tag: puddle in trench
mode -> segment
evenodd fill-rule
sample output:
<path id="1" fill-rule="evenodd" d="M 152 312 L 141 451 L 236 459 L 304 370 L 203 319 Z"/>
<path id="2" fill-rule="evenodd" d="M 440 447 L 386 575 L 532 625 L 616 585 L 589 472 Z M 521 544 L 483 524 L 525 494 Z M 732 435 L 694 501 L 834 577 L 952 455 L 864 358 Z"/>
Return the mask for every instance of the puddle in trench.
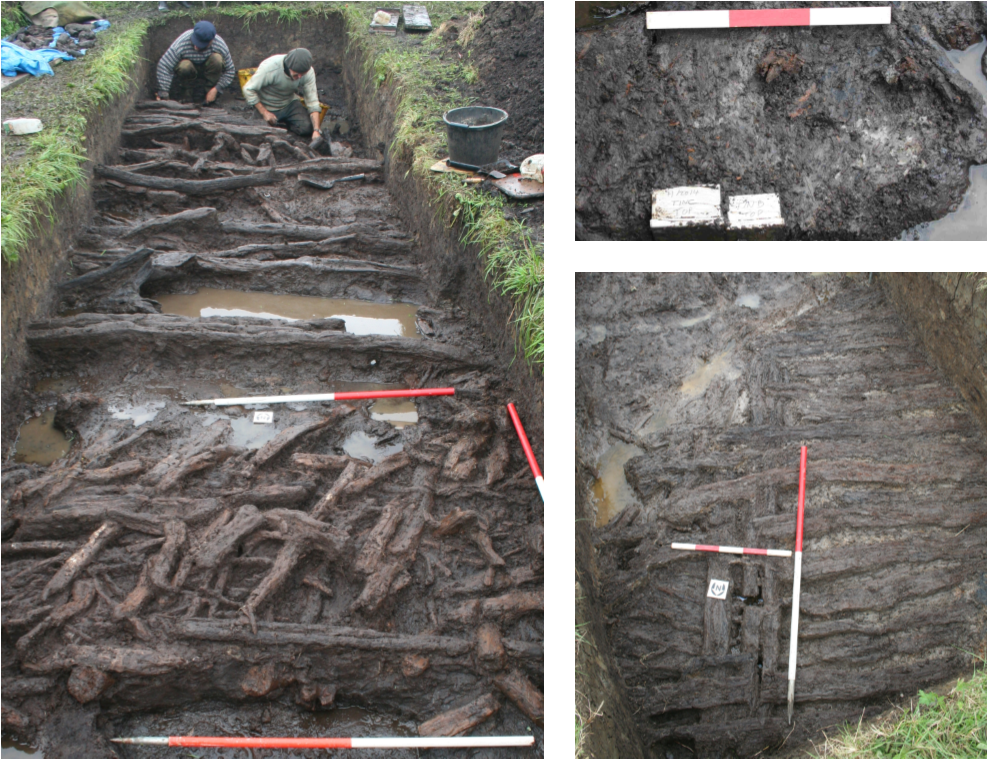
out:
<path id="1" fill-rule="evenodd" d="M 205 288 L 201 288 L 196 294 L 166 294 L 154 298 L 161 304 L 163 313 L 195 317 L 242 316 L 290 321 L 326 318 L 344 318 L 347 332 L 359 335 L 381 335 L 419 338 L 415 322 L 418 305 L 402 303 L 384 304 L 348 299 L 332 299 L 315 297 Z"/>
<path id="2" fill-rule="evenodd" d="M 734 304 L 741 307 L 745 307 L 756 310 L 760 308 L 761 302 L 761 297 L 756 294 L 746 294 L 738 297 Z"/>
<path id="3" fill-rule="evenodd" d="M 971 166 L 969 173 L 970 186 L 958 208 L 943 218 L 936 221 L 919 225 L 903 233 L 900 240 L 937 241 L 982 241 L 988 238 L 988 170 L 985 165 Z M 981 58 L 988 45 L 988 41 L 983 41 L 963 51 L 955 50 L 945 51 L 948 57 L 962 75 L 974 84 L 985 101 L 988 88 L 988 80 L 981 71 Z"/>
<path id="4" fill-rule="evenodd" d="M 120 407 L 113 405 L 109 405 L 108 409 L 111 413 L 112 418 L 117 419 L 132 419 L 135 427 L 139 427 L 148 422 L 152 421 L 165 406 L 165 402 L 150 402 L 139 405 L 127 405 Z"/>
<path id="5" fill-rule="evenodd" d="M 362 431 L 358 430 L 351 433 L 342 445 L 344 452 L 351 457 L 369 460 L 375 463 L 403 450 L 403 443 L 399 442 L 394 444 L 378 445 L 378 439 L 372 437 Z"/>
<path id="6" fill-rule="evenodd" d="M 694 398 L 702 395 L 717 376 L 723 375 L 728 379 L 734 379 L 739 376 L 739 372 L 732 364 L 733 345 L 723 352 L 718 354 L 702 365 L 692 374 L 684 380 L 680 389 L 683 394 Z"/>
<path id="7" fill-rule="evenodd" d="M 11 740 L 4 738 L 0 744 L 0 759 L 23 759 L 27 757 L 31 757 L 31 759 L 43 759 L 43 755 L 39 750 L 32 747 L 17 743 Z"/>
<path id="8" fill-rule="evenodd" d="M 35 384 L 34 393 L 54 392 L 59 394 L 69 392 L 79 387 L 79 381 L 72 377 L 54 377 L 44 379 Z"/>
<path id="9" fill-rule="evenodd" d="M 397 428 L 403 428 L 408 425 L 418 423 L 417 407 L 412 399 L 391 398 L 375 399 L 370 408 L 371 417 L 376 420 L 388 422 Z M 341 392 L 407 389 L 401 385 L 396 384 L 337 381 L 326 383 L 325 392 Z"/>
<path id="10" fill-rule="evenodd" d="M 14 446 L 14 461 L 18 463 L 38 464 L 46 466 L 63 457 L 69 452 L 72 442 L 59 430 L 54 427 L 55 409 L 49 409 L 40 416 L 31 418 L 20 427 Z"/>
<path id="11" fill-rule="evenodd" d="M 637 497 L 625 477 L 624 466 L 631 459 L 642 454 L 642 449 L 619 441 L 604 451 L 597 463 L 599 477 L 593 484 L 593 500 L 596 507 L 596 527 L 603 527 L 628 506 L 639 503 Z"/>
<path id="12" fill-rule="evenodd" d="M 200 420 L 204 427 L 209 427 L 221 419 L 228 421 L 232 429 L 232 433 L 228 441 L 230 445 L 240 446 L 251 450 L 260 448 L 266 443 L 275 437 L 282 428 L 277 424 L 279 412 L 275 411 L 275 422 L 268 424 L 257 424 L 253 422 L 254 414 L 252 410 L 244 416 L 238 417 L 233 417 L 215 413 L 206 413 L 201 415 Z"/>

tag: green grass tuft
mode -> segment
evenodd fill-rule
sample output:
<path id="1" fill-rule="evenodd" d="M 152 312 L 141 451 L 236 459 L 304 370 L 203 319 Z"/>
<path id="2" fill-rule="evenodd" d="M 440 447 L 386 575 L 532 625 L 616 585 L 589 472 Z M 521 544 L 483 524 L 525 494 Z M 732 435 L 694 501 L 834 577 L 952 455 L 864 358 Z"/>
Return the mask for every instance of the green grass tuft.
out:
<path id="1" fill-rule="evenodd" d="M 101 33 L 101 43 L 85 57 L 66 65 L 81 66 L 84 72 L 79 85 L 68 88 L 60 107 L 60 116 L 46 122 L 44 131 L 28 139 L 24 155 L 4 169 L 1 194 L 2 258 L 8 264 L 16 262 L 33 235 L 37 220 L 51 213 L 55 198 L 84 178 L 86 114 L 94 112 L 104 104 L 128 89 L 133 61 L 140 53 L 147 22 L 138 21 L 118 29 Z M 4 140 L 3 150 L 13 149 L 13 141 Z"/>
<path id="2" fill-rule="evenodd" d="M 0 6 L 0 37 L 4 38 L 16 32 L 23 27 L 30 24 L 30 20 L 19 6 L 19 3 L 11 2 L 3 2 Z"/>
<path id="3" fill-rule="evenodd" d="M 882 718 L 869 725 L 858 724 L 844 729 L 840 737 L 827 740 L 814 756 L 823 758 L 846 759 L 853 757 L 863 759 L 984 759 L 988 750 L 988 704 L 986 700 L 986 674 L 983 666 L 966 681 L 959 681 L 947 696 L 920 691 L 917 698 L 891 718 Z"/>

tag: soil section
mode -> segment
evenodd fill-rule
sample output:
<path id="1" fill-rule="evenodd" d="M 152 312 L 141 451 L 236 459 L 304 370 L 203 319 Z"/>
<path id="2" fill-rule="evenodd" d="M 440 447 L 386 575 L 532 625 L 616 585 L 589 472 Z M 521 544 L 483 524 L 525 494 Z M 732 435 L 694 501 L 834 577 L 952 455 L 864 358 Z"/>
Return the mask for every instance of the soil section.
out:
<path id="1" fill-rule="evenodd" d="M 985 35 L 985 11 L 982 3 L 894 3 L 890 26 L 647 31 L 643 8 L 600 29 L 576 33 L 576 181 L 577 239 L 649 239 L 650 198 L 652 190 L 687 185 L 720 185 L 724 195 L 773 193 L 780 195 L 786 239 L 897 239 L 904 229 L 944 216 L 964 198 L 970 165 L 985 163 L 985 100 L 957 70 L 943 48 L 966 48 Z M 732 3 L 650 3 L 659 10 L 722 9 Z M 813 3 L 814 8 L 842 3 Z"/>
<path id="2" fill-rule="evenodd" d="M 787 660 L 792 580 L 791 560 L 671 551 L 672 542 L 793 549 L 799 445 L 809 448 L 796 710 L 787 750 L 846 720 L 877 714 L 892 700 L 957 675 L 971 665 L 966 651 L 983 651 L 985 602 L 985 441 L 962 395 L 934 368 L 878 287 L 863 277 L 790 275 L 582 274 L 577 277 L 577 370 L 578 512 L 593 518 L 592 485 L 601 455 L 620 441 L 645 451 L 623 467 L 636 499 L 597 530 L 587 530 L 582 575 L 597 582 L 596 609 L 611 662 L 623 682 L 604 695 L 626 701 L 605 707 L 627 743 L 639 734 L 641 751 L 652 756 L 747 756 L 777 749 L 791 732 L 786 720 Z M 727 602 L 704 597 L 711 578 L 731 582 Z M 621 714 L 634 713 L 633 724 L 622 723 Z"/>

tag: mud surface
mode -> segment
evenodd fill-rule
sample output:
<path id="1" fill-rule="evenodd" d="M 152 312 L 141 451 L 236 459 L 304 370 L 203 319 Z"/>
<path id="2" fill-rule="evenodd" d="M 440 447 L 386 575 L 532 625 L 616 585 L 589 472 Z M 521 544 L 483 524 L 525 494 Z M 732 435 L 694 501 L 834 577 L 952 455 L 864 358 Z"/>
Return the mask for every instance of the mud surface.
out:
<path id="1" fill-rule="evenodd" d="M 724 196 L 773 192 L 780 195 L 786 239 L 897 239 L 905 229 L 943 217 L 964 198 L 971 164 L 985 164 L 985 98 L 957 70 L 944 49 L 965 49 L 985 36 L 984 3 L 893 3 L 891 26 L 646 31 L 643 7 L 600 28 L 576 33 L 576 239 L 648 239 L 651 190 L 685 185 L 720 184 Z M 720 9 L 731 3 L 650 3 L 657 10 Z"/>
<path id="2" fill-rule="evenodd" d="M 97 168 L 96 215 L 77 238 L 72 258 L 76 277 L 58 285 L 60 316 L 30 327 L 30 363 L 18 404 L 24 419 L 46 411 L 72 445 L 51 467 L 8 459 L 3 466 L 3 733 L 41 746 L 46 758 L 109 756 L 108 737 L 127 733 L 412 734 L 437 715 L 448 718 L 443 730 L 481 735 L 535 733 L 541 755 L 542 627 L 542 522 L 540 500 L 503 408 L 513 391 L 504 374 L 511 357 L 492 356 L 471 314 L 454 298 L 431 300 L 421 245 L 407 232 L 383 183 L 381 155 L 364 145 L 330 69 L 318 80 L 336 114 L 350 125 L 349 156 L 328 159 L 307 155 L 305 145 L 262 123 L 232 96 L 215 108 L 193 111 L 140 103 L 125 123 L 116 166 Z M 187 408 L 180 401 L 211 397 L 446 385 L 457 387 L 457 396 L 410 401 L 275 405 L 273 424 L 255 424 L 253 407 Z M 346 310 L 291 311 L 279 316 L 168 314 L 178 297 L 214 298 L 217 289 L 257 295 L 246 310 L 298 305 L 302 297 L 354 300 L 371 315 L 402 309 L 400 335 L 355 329 Z M 296 182 L 301 172 L 325 179 L 362 172 L 368 178 L 323 191 Z M 475 702 L 477 719 L 458 718 L 455 709 Z M 117 756 L 165 756 L 166 752 L 117 750 Z"/>
<path id="3" fill-rule="evenodd" d="M 793 549 L 800 444 L 809 449 L 795 718 L 787 751 L 835 724 L 887 710 L 889 701 L 952 677 L 971 666 L 967 652 L 983 651 L 985 602 L 985 441 L 966 401 L 932 365 L 875 283 L 836 275 L 579 275 L 577 279 L 577 430 L 580 509 L 594 514 L 593 476 L 607 477 L 607 455 L 618 444 L 643 450 L 622 468 L 632 493 L 591 536 L 599 577 L 599 611 L 634 721 L 619 730 L 639 737 L 647 756 L 732 757 L 774 752 L 788 736 L 786 701 L 792 574 L 791 560 L 671 551 L 672 542 Z M 711 578 L 731 582 L 726 603 L 704 597 Z"/>

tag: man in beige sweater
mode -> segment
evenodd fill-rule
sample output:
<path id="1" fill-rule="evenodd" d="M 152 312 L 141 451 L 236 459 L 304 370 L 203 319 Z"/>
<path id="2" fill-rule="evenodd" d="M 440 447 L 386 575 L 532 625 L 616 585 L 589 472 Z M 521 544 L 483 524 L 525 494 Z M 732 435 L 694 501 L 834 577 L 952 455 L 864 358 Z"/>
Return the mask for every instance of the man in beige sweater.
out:
<path id="1" fill-rule="evenodd" d="M 309 145 L 314 148 L 320 145 L 322 138 L 319 131 L 320 121 L 320 107 L 311 53 L 305 48 L 296 48 L 288 53 L 267 58 L 260 64 L 255 73 L 242 89 L 248 103 L 256 108 L 266 122 L 273 125 L 280 124 L 302 137 L 313 137 Z M 302 94 L 305 101 L 304 107 L 295 95 Z"/>

